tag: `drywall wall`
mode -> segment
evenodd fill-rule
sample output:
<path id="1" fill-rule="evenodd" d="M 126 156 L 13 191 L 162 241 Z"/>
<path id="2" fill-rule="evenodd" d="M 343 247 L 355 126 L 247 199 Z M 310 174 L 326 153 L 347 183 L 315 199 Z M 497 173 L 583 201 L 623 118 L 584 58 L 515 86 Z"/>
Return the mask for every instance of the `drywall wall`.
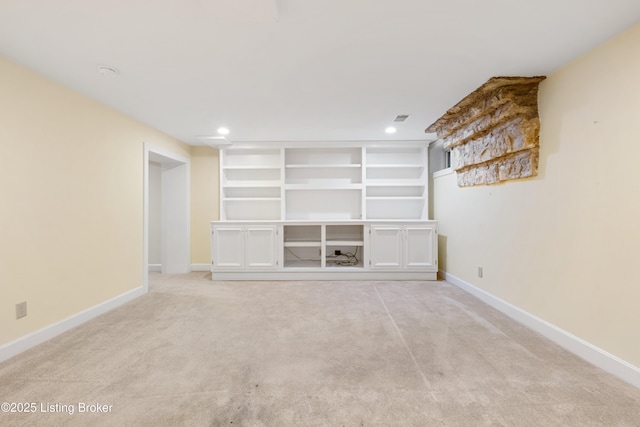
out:
<path id="1" fill-rule="evenodd" d="M 219 150 L 204 146 L 194 146 L 192 148 L 191 167 L 191 264 L 210 265 L 211 260 L 210 253 L 210 221 L 219 219 Z"/>
<path id="2" fill-rule="evenodd" d="M 141 286 L 143 279 L 143 141 L 190 158 L 190 147 L 69 89 L 0 57 L 0 244 L 0 346 Z M 28 302 L 28 316 L 19 320 L 15 320 L 15 304 L 22 301 Z"/>
<path id="3" fill-rule="evenodd" d="M 541 124 L 539 176 L 522 181 L 484 187 L 457 188 L 455 173 L 434 179 L 434 216 L 440 223 L 440 268 L 636 366 L 640 366 L 640 342 L 638 335 L 640 290 L 637 266 L 640 237 L 640 179 L 637 172 L 640 155 L 640 83 L 637 77 L 640 73 L 640 25 L 636 25 L 600 47 L 575 60 L 551 75 L 540 84 L 539 111 Z M 483 267 L 483 278 L 477 276 L 477 267 Z"/>

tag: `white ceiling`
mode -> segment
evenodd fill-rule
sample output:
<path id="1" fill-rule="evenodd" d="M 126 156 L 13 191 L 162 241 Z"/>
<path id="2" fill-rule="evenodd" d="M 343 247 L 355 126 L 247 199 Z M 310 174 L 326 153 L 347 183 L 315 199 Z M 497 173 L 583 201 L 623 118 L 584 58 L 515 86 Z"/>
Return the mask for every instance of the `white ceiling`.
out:
<path id="1" fill-rule="evenodd" d="M 464 96 L 495 75 L 546 75 L 640 20 L 640 0 L 631 0 L 229 0 L 0 0 L 0 52 L 10 59 L 188 143 L 201 144 L 196 136 L 213 135 L 219 126 L 230 127 L 233 141 L 425 140 L 424 129 Z M 398 114 L 411 114 L 392 137 L 382 132 Z M 96 72 L 99 65 L 114 67 L 121 73 L 115 78 Z"/>

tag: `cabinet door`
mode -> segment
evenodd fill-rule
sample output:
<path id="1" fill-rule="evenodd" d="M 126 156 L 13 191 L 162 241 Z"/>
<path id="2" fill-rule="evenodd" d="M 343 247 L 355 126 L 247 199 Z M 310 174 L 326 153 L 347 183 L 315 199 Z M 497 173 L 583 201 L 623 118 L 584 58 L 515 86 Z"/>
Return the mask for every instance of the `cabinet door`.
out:
<path id="1" fill-rule="evenodd" d="M 370 265 L 372 269 L 398 269 L 402 267 L 402 227 L 398 225 L 370 225 Z"/>
<path id="2" fill-rule="evenodd" d="M 213 235 L 212 254 L 213 268 L 226 269 L 239 269 L 243 267 L 244 251 L 243 226 L 224 226 L 214 228 Z"/>
<path id="3" fill-rule="evenodd" d="M 404 241 L 404 263 L 405 267 L 409 268 L 432 269 L 436 267 L 435 262 L 435 228 L 428 226 L 410 226 L 405 226 Z"/>
<path id="4" fill-rule="evenodd" d="M 250 269 L 254 268 L 258 269 L 271 268 L 276 268 L 279 263 L 277 239 L 277 226 L 246 226 L 245 233 L 246 237 L 245 242 L 245 255 L 246 267 Z"/>

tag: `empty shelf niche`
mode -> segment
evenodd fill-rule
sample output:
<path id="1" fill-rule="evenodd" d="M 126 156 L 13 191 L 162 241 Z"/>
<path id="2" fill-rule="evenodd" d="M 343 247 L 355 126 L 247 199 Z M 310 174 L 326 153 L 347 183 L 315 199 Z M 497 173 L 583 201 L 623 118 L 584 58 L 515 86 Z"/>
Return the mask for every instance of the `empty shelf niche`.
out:
<path id="1" fill-rule="evenodd" d="M 284 268 L 321 268 L 321 225 L 284 225 Z"/>
<path id="2" fill-rule="evenodd" d="M 363 264 L 364 245 L 363 236 L 364 225 L 348 224 L 350 225 L 326 225 L 326 268 L 337 268 L 344 269 L 348 268 L 363 269 Z"/>
<path id="3" fill-rule="evenodd" d="M 386 183 L 393 181 L 425 182 L 424 180 L 425 176 L 426 152 L 423 147 L 408 147 L 388 148 L 379 147 L 381 148 L 368 148 L 366 156 L 367 165 L 366 172 L 366 179 L 368 184 L 373 182 Z"/>
<path id="4" fill-rule="evenodd" d="M 223 151 L 223 168 L 247 169 L 270 168 L 279 169 L 281 164 L 282 149 L 278 148 L 268 149 L 270 148 L 237 148 L 239 149 L 228 148 Z"/>
<path id="5" fill-rule="evenodd" d="M 366 205 L 368 219 L 374 219 L 403 220 L 412 219 L 417 220 L 422 219 L 426 219 L 427 215 L 426 208 L 426 200 L 422 197 L 378 197 L 374 198 L 367 198 Z"/>
<path id="6" fill-rule="evenodd" d="M 222 151 L 222 185 L 232 187 L 252 187 L 281 186 L 282 182 L 281 165 L 282 149 L 253 149 L 243 148 L 241 149 L 227 149 Z"/>
<path id="7" fill-rule="evenodd" d="M 361 207 L 362 203 L 362 190 L 324 190 L 304 191 L 292 190 L 286 191 L 286 220 L 305 220 L 309 219 L 320 220 L 339 220 L 362 219 L 362 213 Z"/>
<path id="8" fill-rule="evenodd" d="M 362 148 L 356 148 L 297 149 L 292 149 L 285 150 L 285 184 L 324 188 L 353 188 L 353 184 L 362 184 Z"/>

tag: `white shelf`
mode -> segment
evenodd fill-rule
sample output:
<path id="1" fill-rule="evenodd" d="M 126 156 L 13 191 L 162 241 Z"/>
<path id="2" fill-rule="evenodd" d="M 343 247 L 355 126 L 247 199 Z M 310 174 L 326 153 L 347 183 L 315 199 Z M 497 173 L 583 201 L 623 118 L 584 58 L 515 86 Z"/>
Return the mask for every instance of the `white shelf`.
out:
<path id="1" fill-rule="evenodd" d="M 228 170 L 245 170 L 249 171 L 254 170 L 263 170 L 280 169 L 280 166 L 274 165 L 230 165 L 228 166 L 223 166 L 223 169 Z"/>
<path id="2" fill-rule="evenodd" d="M 256 198 L 230 198 L 222 199 L 221 203 L 222 211 L 224 215 L 223 220 L 280 220 L 281 216 L 281 200 L 277 198 L 254 197 Z"/>
<path id="3" fill-rule="evenodd" d="M 363 166 L 360 164 L 354 164 L 350 163 L 348 164 L 289 164 L 285 165 L 285 168 L 290 169 L 315 169 L 336 168 L 360 168 Z"/>
<path id="4" fill-rule="evenodd" d="M 400 220 L 405 219 L 419 220 L 427 218 L 428 189 L 427 184 L 427 150 L 422 147 L 376 147 L 366 150 L 366 164 L 365 177 L 366 190 L 364 196 L 367 219 L 383 219 L 387 220 L 396 219 Z"/>
<path id="5" fill-rule="evenodd" d="M 427 211 L 426 200 L 419 198 L 411 199 L 403 198 L 385 199 L 381 198 L 371 199 L 366 199 L 367 207 L 368 220 L 397 220 L 398 216 L 402 216 L 407 220 L 422 220 L 426 218 Z"/>
<path id="6" fill-rule="evenodd" d="M 359 184 L 285 184 L 284 189 L 287 190 L 360 190 L 363 188 L 363 184 L 357 183 Z"/>
<path id="7" fill-rule="evenodd" d="M 292 260 L 288 260 L 284 262 L 284 269 L 311 269 L 309 268 L 318 269 L 321 267 L 321 260 L 313 261 Z"/>
<path id="8" fill-rule="evenodd" d="M 363 241 L 359 241 L 343 240 L 344 241 L 338 240 L 327 240 L 326 242 L 326 246 L 363 246 L 364 242 Z"/>
<path id="9" fill-rule="evenodd" d="M 381 144 L 349 144 L 306 147 L 296 145 L 275 147 L 238 146 L 220 149 L 220 219 L 225 220 L 264 220 L 299 221 L 318 220 L 322 221 L 395 220 L 423 220 L 427 218 L 428 190 L 427 145 L 407 144 L 398 141 Z M 285 245 L 301 245 L 298 241 L 315 242 L 319 236 L 314 234 L 305 236 L 294 233 L 284 237 Z M 337 239 L 338 244 L 363 241 L 363 237 L 353 234 L 339 233 L 331 236 L 327 233 L 327 245 L 332 237 Z M 300 251 L 306 251 L 302 245 Z"/>
<path id="10" fill-rule="evenodd" d="M 282 148 L 234 148 L 232 147 L 221 150 L 222 154 L 220 158 L 221 162 L 221 170 L 241 170 L 280 169 L 282 154 Z"/>
<path id="11" fill-rule="evenodd" d="M 426 183 L 416 180 L 392 180 L 394 181 L 386 180 L 387 181 L 380 179 L 376 180 L 368 180 L 366 185 L 369 187 L 424 187 Z"/>
<path id="12" fill-rule="evenodd" d="M 281 181 L 239 181 L 237 182 L 227 182 L 222 185 L 223 188 L 244 188 L 253 187 L 257 188 L 272 187 L 281 187 Z"/>
<path id="13" fill-rule="evenodd" d="M 350 271 L 348 270 L 357 271 L 362 271 L 364 267 L 361 261 L 357 264 L 353 265 L 342 265 L 331 263 L 328 260 L 326 264 L 326 268 L 327 270 L 331 270 Z"/>
<path id="14" fill-rule="evenodd" d="M 321 247 L 322 245 L 320 241 L 286 241 L 283 243 L 285 248 L 286 247 Z"/>
<path id="15" fill-rule="evenodd" d="M 420 169 L 424 168 L 424 165 L 420 164 L 369 164 L 365 167 L 370 168 L 420 168 Z"/>
<path id="16" fill-rule="evenodd" d="M 404 200 L 424 200 L 424 197 L 416 196 L 377 196 L 369 197 L 369 196 L 365 198 L 368 200 L 393 200 L 397 201 Z"/>
<path id="17" fill-rule="evenodd" d="M 229 202 L 240 201 L 244 202 L 251 201 L 249 202 L 258 201 L 278 201 L 282 200 L 280 198 L 270 197 L 230 197 L 221 199 L 225 202 Z"/>

